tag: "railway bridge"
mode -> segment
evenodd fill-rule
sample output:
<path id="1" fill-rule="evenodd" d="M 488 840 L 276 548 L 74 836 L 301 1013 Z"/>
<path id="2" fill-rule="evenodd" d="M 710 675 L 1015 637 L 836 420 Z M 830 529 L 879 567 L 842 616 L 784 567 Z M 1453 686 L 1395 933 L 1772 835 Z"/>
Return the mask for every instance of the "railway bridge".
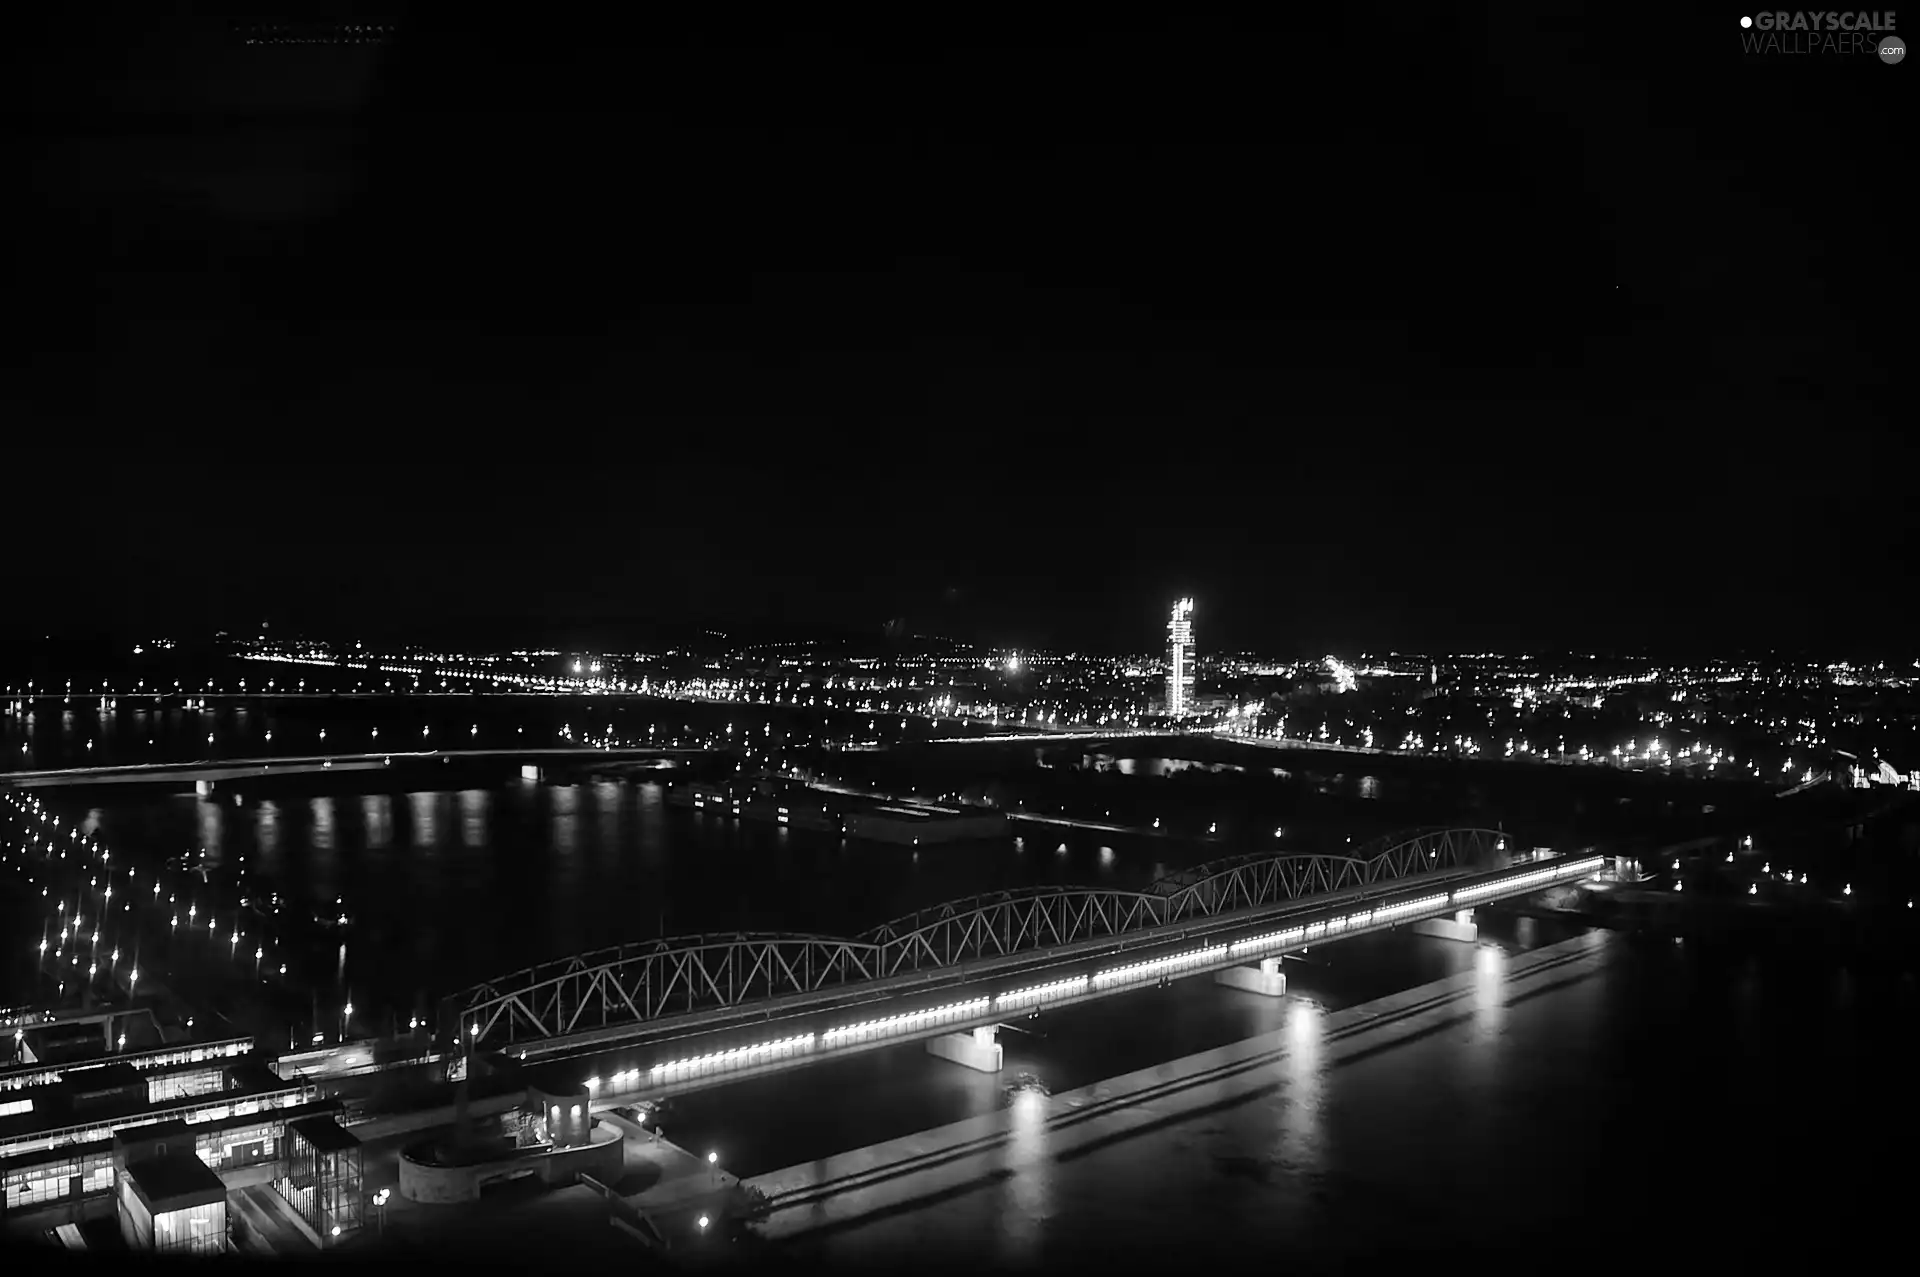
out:
<path id="1" fill-rule="evenodd" d="M 1516 853 L 1500 830 L 1440 827 L 1392 835 L 1352 854 L 1254 854 L 1207 862 L 1134 891 L 1067 886 L 986 893 L 924 909 L 851 938 L 779 933 L 682 936 L 585 953 L 480 983 L 442 1002 L 438 1048 L 458 1071 L 476 1051 L 529 1060 L 581 1059 L 602 1101 L 621 1094 L 657 1095 L 915 1038 L 957 1039 L 933 1048 L 979 1067 L 998 1067 L 992 1028 L 1010 1017 L 1205 972 L 1256 992 L 1284 992 L 1276 964 L 1281 954 L 1342 937 L 1417 923 L 1469 932 L 1473 906 L 1591 875 L 1605 863 L 1599 854 Z"/>

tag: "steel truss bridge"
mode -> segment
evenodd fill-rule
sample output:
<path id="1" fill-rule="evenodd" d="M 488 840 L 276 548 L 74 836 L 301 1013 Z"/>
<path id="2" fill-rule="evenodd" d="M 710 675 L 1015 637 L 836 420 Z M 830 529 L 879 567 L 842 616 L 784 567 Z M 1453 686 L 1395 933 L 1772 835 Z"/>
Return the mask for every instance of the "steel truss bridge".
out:
<path id="1" fill-rule="evenodd" d="M 1160 930 L 1195 923 L 1257 922 L 1263 915 L 1346 895 L 1372 894 L 1505 863 L 1506 835 L 1494 829 L 1423 829 L 1389 836 L 1352 854 L 1255 854 L 1210 861 L 1134 891 L 1069 886 L 998 891 L 952 901 L 896 919 L 853 939 L 790 933 L 735 933 L 672 937 L 576 955 L 487 981 L 444 1000 L 440 1028 L 445 1048 L 502 1049 L 604 1030 L 650 1030 L 671 1021 L 810 995 L 840 993 L 905 977 L 963 973 L 967 968 L 1099 941 L 1151 941 Z"/>

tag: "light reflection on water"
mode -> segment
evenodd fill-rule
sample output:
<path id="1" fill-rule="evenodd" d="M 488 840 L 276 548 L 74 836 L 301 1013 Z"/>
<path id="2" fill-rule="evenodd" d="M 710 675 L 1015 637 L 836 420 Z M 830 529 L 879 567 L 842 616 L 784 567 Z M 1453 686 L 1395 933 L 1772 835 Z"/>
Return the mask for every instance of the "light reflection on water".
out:
<path id="1" fill-rule="evenodd" d="M 318 851 L 332 852 L 335 846 L 335 815 L 334 798 L 327 796 L 313 798 L 310 804 L 312 819 L 309 835 L 311 846 Z"/>
<path id="2" fill-rule="evenodd" d="M 598 812 L 597 833 L 597 846 L 603 858 L 617 856 L 623 843 L 622 832 L 622 802 L 623 788 L 615 781 L 601 780 L 592 785 L 591 798 Z"/>
<path id="3" fill-rule="evenodd" d="M 373 849 L 385 849 L 391 844 L 393 834 L 391 797 L 384 794 L 365 795 L 361 803 L 367 848 Z"/>
<path id="4" fill-rule="evenodd" d="M 206 851 L 208 860 L 220 862 L 223 843 L 224 815 L 219 803 L 209 798 L 197 801 L 198 816 L 199 847 Z"/>
<path id="5" fill-rule="evenodd" d="M 461 826 L 461 840 L 464 848 L 475 849 L 485 846 L 487 839 L 486 828 L 489 815 L 491 796 L 488 791 L 480 789 L 462 790 L 458 797 Z"/>
<path id="6" fill-rule="evenodd" d="M 1309 999 L 1296 998 L 1288 1010 L 1284 1039 L 1288 1048 L 1280 1064 L 1283 1086 L 1276 1107 L 1278 1143 L 1277 1160 L 1282 1169 L 1294 1174 L 1317 1175 L 1322 1169 L 1321 1107 L 1325 1083 L 1323 1074 L 1324 1010 Z"/>
<path id="7" fill-rule="evenodd" d="M 1474 1023 L 1476 1035 L 1482 1037 L 1497 1036 L 1501 1029 L 1505 1013 L 1506 982 L 1509 965 L 1508 956 L 1497 944 L 1489 941 L 1479 943 L 1475 948 Z"/>
<path id="8" fill-rule="evenodd" d="M 408 796 L 411 820 L 413 825 L 412 836 L 415 845 L 424 849 L 431 849 L 436 846 L 438 838 L 437 807 L 442 795 L 431 792 L 418 792 Z"/>
<path id="9" fill-rule="evenodd" d="M 1052 1213 L 1049 1140 L 1046 1093 L 1037 1089 L 1021 1089 L 1012 1097 L 1009 1139 L 1004 1156 L 1006 1169 L 1015 1173 L 1009 1184 L 1008 1200 L 1001 1233 L 1001 1257 L 1005 1262 L 1022 1263 L 1034 1260 L 1045 1237 L 1045 1224 Z"/>
<path id="10" fill-rule="evenodd" d="M 570 855 L 577 850 L 579 789 L 571 785 L 556 785 L 546 791 L 552 814 L 551 846 L 559 853 Z"/>

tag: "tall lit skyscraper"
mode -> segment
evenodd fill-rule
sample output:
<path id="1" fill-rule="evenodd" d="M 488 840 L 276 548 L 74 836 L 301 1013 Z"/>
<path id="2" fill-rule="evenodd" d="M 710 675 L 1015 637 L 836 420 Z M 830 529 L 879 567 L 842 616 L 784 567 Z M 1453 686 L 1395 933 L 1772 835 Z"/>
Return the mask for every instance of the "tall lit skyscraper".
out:
<path id="1" fill-rule="evenodd" d="M 1195 670 L 1195 655 L 1192 617 L 1194 600 L 1185 597 L 1174 605 L 1169 623 L 1169 660 L 1167 698 L 1167 711 L 1170 716 L 1181 717 L 1191 712 L 1194 698 Z"/>

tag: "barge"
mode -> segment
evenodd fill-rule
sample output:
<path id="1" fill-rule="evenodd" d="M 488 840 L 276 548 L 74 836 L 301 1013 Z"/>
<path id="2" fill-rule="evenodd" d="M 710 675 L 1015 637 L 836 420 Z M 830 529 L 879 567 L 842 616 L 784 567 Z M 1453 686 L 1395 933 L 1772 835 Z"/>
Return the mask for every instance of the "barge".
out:
<path id="1" fill-rule="evenodd" d="M 916 800 L 876 800 L 819 791 L 804 785 L 768 778 L 724 784 L 693 782 L 669 786 L 667 798 L 670 805 L 737 818 L 841 834 L 848 837 L 906 846 L 915 846 L 1003 837 L 1009 832 L 1008 817 L 1000 811 L 946 807 Z"/>
<path id="2" fill-rule="evenodd" d="M 759 820 L 784 826 L 838 833 L 845 832 L 841 814 L 826 802 L 823 795 L 806 787 L 765 780 L 732 784 L 691 783 L 670 785 L 666 799 L 671 805 L 752 820 Z"/>

